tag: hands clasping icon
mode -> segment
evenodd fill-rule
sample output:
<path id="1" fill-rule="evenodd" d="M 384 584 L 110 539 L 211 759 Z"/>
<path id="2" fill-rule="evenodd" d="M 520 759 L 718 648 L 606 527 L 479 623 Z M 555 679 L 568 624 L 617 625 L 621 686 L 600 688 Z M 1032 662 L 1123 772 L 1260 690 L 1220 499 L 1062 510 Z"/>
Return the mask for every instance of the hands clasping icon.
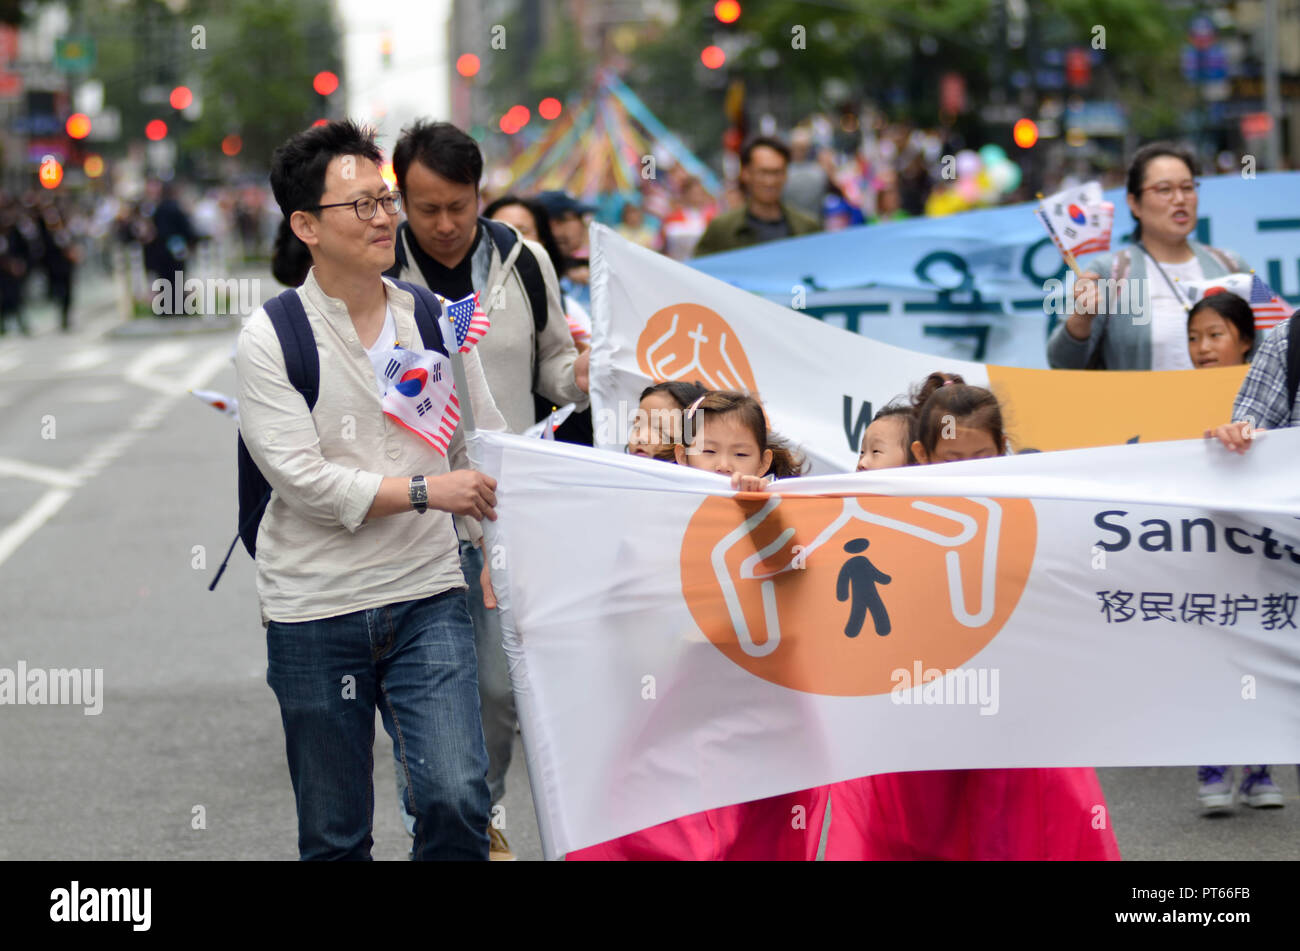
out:
<path id="1" fill-rule="evenodd" d="M 721 539 L 712 550 L 711 563 L 742 650 L 751 657 L 763 657 L 775 650 L 781 640 L 774 577 L 795 569 L 795 561 L 774 571 L 758 572 L 756 566 L 784 548 L 797 531 L 788 526 L 771 542 L 743 560 L 738 571 L 742 580 L 759 580 L 767 636 L 762 644 L 755 643 L 734 583 L 726 564 L 726 554 L 753 533 L 781 505 L 782 497 L 774 496 L 764 506 Z M 845 525 L 855 520 L 895 530 L 948 549 L 957 548 L 974 538 L 978 531 L 977 521 L 968 514 L 924 501 L 912 501 L 912 508 L 954 523 L 960 528 L 955 534 L 948 535 L 863 510 L 856 498 L 845 498 L 841 513 L 797 554 L 799 559 L 805 559 L 828 542 Z M 989 514 L 983 554 L 979 607 L 973 614 L 966 609 L 960 556 L 955 550 L 946 551 L 945 558 L 950 606 L 955 620 L 967 627 L 981 627 L 992 618 L 996 600 L 996 566 L 1002 510 L 998 502 L 985 498 L 974 498 Z"/>
<path id="2" fill-rule="evenodd" d="M 710 341 L 704 333 L 703 323 L 697 323 L 695 330 L 687 332 L 687 337 L 693 341 L 693 352 L 691 361 L 680 369 L 670 371 L 665 368 L 679 356 L 673 351 L 658 359 L 658 351 L 672 339 L 678 330 L 679 318 L 678 313 L 673 313 L 668 331 L 647 347 L 644 358 L 652 370 L 652 375 L 657 379 L 697 379 L 710 389 L 736 390 L 748 390 L 743 377 L 737 369 L 727 348 L 727 332 L 721 331 L 717 348 L 726 369 L 718 369 L 712 374 L 701 365 L 701 345 Z"/>

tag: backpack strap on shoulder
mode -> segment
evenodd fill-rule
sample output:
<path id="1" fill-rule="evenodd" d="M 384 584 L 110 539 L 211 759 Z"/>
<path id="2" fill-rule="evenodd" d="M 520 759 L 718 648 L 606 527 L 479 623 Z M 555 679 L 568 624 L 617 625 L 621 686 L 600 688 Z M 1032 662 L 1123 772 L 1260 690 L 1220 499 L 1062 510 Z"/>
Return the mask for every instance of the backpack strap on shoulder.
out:
<path id="1" fill-rule="evenodd" d="M 540 267 L 532 251 L 520 241 L 513 229 L 497 221 L 485 220 L 485 226 L 504 262 L 516 244 L 520 244 L 514 266 L 522 281 L 531 310 L 537 337 L 545 329 L 548 317 L 546 288 Z"/>
<path id="2" fill-rule="evenodd" d="M 265 302 L 264 307 L 280 341 L 289 381 L 303 397 L 309 411 L 313 410 L 318 397 L 320 372 L 319 356 L 311 326 L 296 289 L 289 289 Z"/>
<path id="3" fill-rule="evenodd" d="M 434 350 L 445 355 L 449 353 L 438 323 L 438 318 L 442 313 L 442 307 L 436 295 L 428 288 L 419 284 L 396 279 L 392 282 L 399 288 L 412 294 L 414 298 L 414 313 L 415 321 L 425 349 Z"/>

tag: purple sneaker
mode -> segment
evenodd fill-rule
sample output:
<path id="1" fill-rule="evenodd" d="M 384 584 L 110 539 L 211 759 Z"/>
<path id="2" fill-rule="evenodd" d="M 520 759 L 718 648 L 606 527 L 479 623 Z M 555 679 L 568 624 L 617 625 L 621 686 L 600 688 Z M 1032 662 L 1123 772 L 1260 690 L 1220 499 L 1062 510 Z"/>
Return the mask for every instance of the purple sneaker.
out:
<path id="1" fill-rule="evenodd" d="M 1202 766 L 1198 768 L 1199 785 L 1198 797 L 1202 810 L 1202 814 L 1208 816 L 1225 814 L 1231 811 L 1234 800 L 1232 785 L 1231 766 Z"/>
<path id="2" fill-rule="evenodd" d="M 1244 773 L 1239 793 L 1242 801 L 1247 805 L 1254 808 L 1278 808 L 1284 806 L 1283 794 L 1273 782 L 1269 774 L 1269 766 L 1244 766 Z"/>

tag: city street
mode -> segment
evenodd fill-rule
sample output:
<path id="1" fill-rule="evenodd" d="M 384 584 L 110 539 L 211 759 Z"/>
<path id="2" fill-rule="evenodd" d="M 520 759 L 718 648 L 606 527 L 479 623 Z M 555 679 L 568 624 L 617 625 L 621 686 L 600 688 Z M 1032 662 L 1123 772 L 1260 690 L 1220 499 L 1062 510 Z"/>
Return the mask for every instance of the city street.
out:
<path id="1" fill-rule="evenodd" d="M 103 713 L 87 717 L 78 706 L 5 706 L 0 713 L 0 859 L 295 859 L 295 813 L 276 702 L 265 681 L 265 644 L 258 617 L 253 564 L 240 547 L 215 593 L 207 590 L 235 526 L 235 427 L 233 421 L 186 395 L 195 386 L 233 394 L 232 331 L 128 338 L 112 336 L 111 287 L 103 281 L 78 291 L 77 332 L 63 337 L 37 309 L 33 337 L 0 340 L 0 667 L 104 668 Z M 1300 838 L 1300 803 L 1294 766 L 1275 771 L 1287 807 L 1207 820 L 1196 815 L 1194 770 L 1186 768 L 1100 770 L 1121 850 L 1127 859 L 1295 859 Z M 395 808 L 391 746 L 377 720 L 375 858 L 403 860 L 407 841 Z M 517 743 L 505 805 L 506 835 L 521 860 L 542 857 L 521 748 Z"/>

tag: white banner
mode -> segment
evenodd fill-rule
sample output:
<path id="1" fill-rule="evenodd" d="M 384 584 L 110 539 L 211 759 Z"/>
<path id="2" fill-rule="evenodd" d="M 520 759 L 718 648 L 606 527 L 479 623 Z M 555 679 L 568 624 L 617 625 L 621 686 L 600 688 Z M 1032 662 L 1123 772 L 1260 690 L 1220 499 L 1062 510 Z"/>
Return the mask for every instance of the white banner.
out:
<path id="1" fill-rule="evenodd" d="M 1098 372 L 1024 369 L 937 358 L 851 333 L 739 289 L 634 244 L 606 228 L 592 226 L 593 349 L 591 359 L 591 392 L 596 440 L 600 447 L 622 451 L 641 391 L 652 382 L 671 379 L 697 380 L 708 388 L 739 388 L 759 394 L 775 430 L 804 449 L 816 474 L 851 471 L 856 464 L 862 434 L 873 413 L 936 370 L 960 373 L 968 384 L 990 386 L 1002 404 L 1015 451 L 1058 449 L 1197 437 L 1208 427 L 1228 421 L 1246 367 L 1160 372 Z"/>
<path id="2" fill-rule="evenodd" d="M 503 434 L 479 433 L 485 471 L 498 479 L 498 523 L 485 523 L 545 853 L 551 857 L 699 811 L 882 772 L 965 768 L 1287 763 L 1300 761 L 1300 483 L 1294 478 L 1300 431 L 1265 432 L 1243 457 L 1207 440 L 1111 447 L 776 482 L 771 495 L 739 497 L 718 475 L 638 458 Z"/>

